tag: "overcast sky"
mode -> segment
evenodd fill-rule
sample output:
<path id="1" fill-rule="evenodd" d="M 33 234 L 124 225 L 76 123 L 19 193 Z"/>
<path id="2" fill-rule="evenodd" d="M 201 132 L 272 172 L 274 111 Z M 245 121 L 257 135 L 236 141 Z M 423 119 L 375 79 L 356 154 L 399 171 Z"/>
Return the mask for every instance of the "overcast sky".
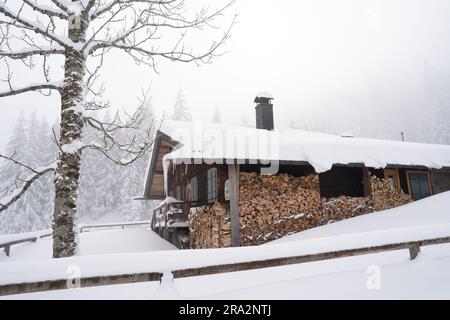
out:
<path id="1" fill-rule="evenodd" d="M 193 64 L 161 62 L 158 68 L 159 74 L 144 66 L 137 66 L 127 57 L 113 53 L 105 63 L 102 75 L 105 80 L 106 95 L 116 107 L 134 107 L 141 88 L 151 84 L 153 106 L 157 113 L 170 112 L 179 88 L 183 88 L 194 119 L 210 121 L 215 106 L 221 107 L 222 121 L 240 123 L 244 115 L 253 123 L 254 119 L 253 99 L 258 91 L 270 91 L 274 97 L 276 126 L 280 127 L 303 121 L 316 115 L 349 117 L 353 123 L 370 117 L 370 113 L 387 115 L 391 113 L 405 115 L 405 125 L 411 131 L 414 123 L 420 120 L 420 113 L 410 111 L 418 108 L 425 111 L 429 102 L 426 93 L 426 83 L 429 70 L 443 75 L 441 86 L 448 86 L 446 75 L 450 74 L 450 1 L 446 0 L 338 0 L 239 0 L 229 14 L 239 13 L 238 23 L 232 31 L 232 37 L 224 48 L 227 54 L 214 60 L 212 64 L 199 67 Z M 0 150 L 5 145 L 20 109 L 27 113 L 35 110 L 52 122 L 58 117 L 58 97 L 47 98 L 32 93 L 17 97 L 0 99 Z M 374 121 L 388 121 L 384 117 L 375 117 Z M 205 45 L 199 38 L 194 47 Z M 19 73 L 26 83 L 26 73 Z"/>

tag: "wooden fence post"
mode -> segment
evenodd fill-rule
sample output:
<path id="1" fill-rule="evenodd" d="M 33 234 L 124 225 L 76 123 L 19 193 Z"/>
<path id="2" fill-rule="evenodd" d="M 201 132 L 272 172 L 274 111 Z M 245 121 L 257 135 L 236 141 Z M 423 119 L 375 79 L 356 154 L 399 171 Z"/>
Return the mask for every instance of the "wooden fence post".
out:
<path id="1" fill-rule="evenodd" d="M 417 243 L 409 247 L 410 259 L 411 261 L 416 259 L 418 255 L 420 252 L 420 247 L 419 243 Z"/>
<path id="2" fill-rule="evenodd" d="M 10 245 L 6 245 L 4 248 L 4 250 L 6 254 L 6 256 L 8 256 L 9 258 L 10 254 Z"/>

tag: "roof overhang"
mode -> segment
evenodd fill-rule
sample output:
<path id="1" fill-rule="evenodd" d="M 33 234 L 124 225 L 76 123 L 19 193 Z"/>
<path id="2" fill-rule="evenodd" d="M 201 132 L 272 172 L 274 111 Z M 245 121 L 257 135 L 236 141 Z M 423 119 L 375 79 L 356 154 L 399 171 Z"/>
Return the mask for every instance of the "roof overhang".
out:
<path id="1" fill-rule="evenodd" d="M 152 187 L 153 181 L 156 175 L 160 175 L 163 176 L 163 172 L 156 172 L 157 163 L 160 158 L 162 158 L 160 155 L 161 146 L 165 144 L 171 147 L 172 149 L 176 147 L 181 145 L 178 141 L 174 140 L 169 136 L 159 130 L 157 130 L 155 137 L 154 145 L 145 181 L 144 195 L 136 200 L 146 201 L 151 200 L 161 200 L 165 199 L 164 194 L 160 195 L 152 195 Z"/>

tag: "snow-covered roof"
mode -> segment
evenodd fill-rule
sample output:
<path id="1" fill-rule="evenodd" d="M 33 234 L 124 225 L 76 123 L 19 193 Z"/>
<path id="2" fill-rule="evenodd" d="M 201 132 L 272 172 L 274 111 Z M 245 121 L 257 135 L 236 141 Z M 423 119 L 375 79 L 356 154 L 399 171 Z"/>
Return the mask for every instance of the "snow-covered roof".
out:
<path id="1" fill-rule="evenodd" d="M 159 130 L 181 144 L 177 149 L 163 157 L 165 165 L 172 161 L 178 163 L 189 163 L 193 160 L 201 160 L 207 163 L 223 163 L 223 160 L 272 161 L 304 162 L 310 164 L 318 173 L 328 171 L 336 164 L 346 165 L 355 164 L 363 164 L 367 167 L 382 168 L 395 165 L 408 166 L 421 166 L 432 168 L 450 167 L 450 146 L 363 138 L 348 138 L 335 135 L 294 129 L 278 129 L 271 131 L 233 125 L 196 122 L 180 122 L 166 121 Z"/>

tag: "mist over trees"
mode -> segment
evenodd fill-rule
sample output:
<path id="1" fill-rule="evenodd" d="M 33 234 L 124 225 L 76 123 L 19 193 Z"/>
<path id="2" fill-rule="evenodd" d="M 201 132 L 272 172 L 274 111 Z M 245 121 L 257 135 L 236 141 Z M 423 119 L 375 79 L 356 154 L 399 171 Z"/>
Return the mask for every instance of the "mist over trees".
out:
<path id="1" fill-rule="evenodd" d="M 25 195 L 11 206 L 0 220 L 0 233 L 13 233 L 37 230 L 50 228 L 53 210 L 54 188 L 51 176 L 47 175 L 37 180 L 30 188 Z M 16 160 L 26 164 L 31 167 L 37 167 L 48 164 L 53 162 L 56 157 L 57 151 L 54 144 L 51 139 L 52 133 L 49 125 L 45 119 L 38 120 L 35 113 L 31 114 L 27 120 L 22 112 L 17 121 L 5 151 L 8 154 L 13 154 Z M 30 172 L 24 167 L 15 163 L 1 159 L 0 164 L 0 198 L 11 194 L 21 182 L 27 178 Z"/>
<path id="2" fill-rule="evenodd" d="M 91 223 L 97 220 L 140 221 L 149 219 L 153 202 L 139 201 L 132 199 L 143 195 L 145 173 L 149 159 L 150 151 L 131 165 L 126 167 L 120 166 L 112 161 L 105 160 L 103 156 L 93 150 L 86 150 L 82 156 L 82 160 L 78 199 L 78 222 Z M 51 228 L 53 213 L 54 189 L 51 174 L 42 177 L 33 184 L 24 196 L 7 209 L 0 220 L 0 233 L 20 233 Z M 57 157 L 57 147 L 53 140 L 53 132 L 52 128 L 45 119 L 37 119 L 36 114 L 32 112 L 27 118 L 22 111 L 18 118 L 6 149 L 6 154 L 14 154 L 17 160 L 30 166 L 36 166 L 52 163 Z M 25 179 L 29 173 L 24 167 L 5 160 L 0 160 L 0 198 L 9 195 L 16 189 L 17 179 Z M 87 129 L 83 138 L 86 141 L 98 141 L 101 137 L 94 129 Z M 154 116 L 150 111 L 143 125 L 149 125 Z M 111 120 L 109 114 L 104 114 L 104 121 Z M 58 127 L 54 124 L 53 129 Z"/>
<path id="3" fill-rule="evenodd" d="M 182 88 L 179 88 L 173 107 L 172 113 L 171 120 L 176 121 L 192 121 L 192 117 L 188 107 L 187 104 L 185 95 Z"/>
<path id="4" fill-rule="evenodd" d="M 214 109 L 214 111 L 212 121 L 214 123 L 221 123 L 222 121 L 221 116 L 220 109 L 217 105 Z"/>
<path id="5" fill-rule="evenodd" d="M 290 120 L 290 127 L 295 128 L 335 134 L 340 134 L 346 131 L 350 131 L 360 137 L 364 137 L 397 140 L 403 139 L 400 133 L 404 132 L 405 141 L 441 144 L 450 144 L 450 92 L 449 88 L 450 80 L 450 74 L 436 68 L 432 68 L 425 64 L 422 81 L 416 85 L 422 99 L 413 100 L 406 104 L 404 98 L 401 99 L 393 93 L 392 95 L 383 94 L 383 90 L 374 82 L 368 95 L 365 104 L 357 105 L 350 104 L 341 107 L 319 108 L 313 111 L 300 113 Z"/>

